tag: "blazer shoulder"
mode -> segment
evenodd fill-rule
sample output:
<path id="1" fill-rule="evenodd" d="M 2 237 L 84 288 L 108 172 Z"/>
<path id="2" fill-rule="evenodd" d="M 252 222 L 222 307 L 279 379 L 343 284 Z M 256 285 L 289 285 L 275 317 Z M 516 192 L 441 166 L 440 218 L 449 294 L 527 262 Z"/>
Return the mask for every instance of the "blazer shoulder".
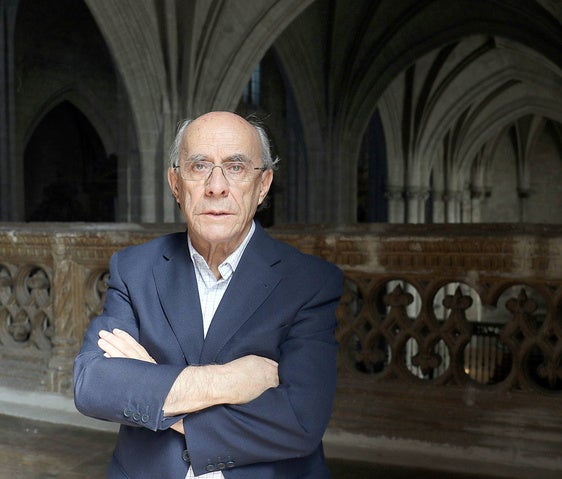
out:
<path id="1" fill-rule="evenodd" d="M 338 277 L 342 275 L 341 269 L 336 265 L 318 256 L 302 252 L 302 251 L 290 244 L 276 238 L 270 237 L 275 249 L 286 269 L 290 271 L 294 274 L 298 272 L 305 275 L 309 274 L 313 276 L 323 275 L 330 276 L 334 276 Z"/>
<path id="2" fill-rule="evenodd" d="M 152 259 L 164 256 L 170 256 L 179 250 L 183 250 L 187 251 L 187 239 L 186 232 L 178 232 L 161 236 L 144 243 L 128 246 L 113 255 L 118 258 L 119 262 L 128 263 L 138 263 L 136 262 L 150 263 Z"/>

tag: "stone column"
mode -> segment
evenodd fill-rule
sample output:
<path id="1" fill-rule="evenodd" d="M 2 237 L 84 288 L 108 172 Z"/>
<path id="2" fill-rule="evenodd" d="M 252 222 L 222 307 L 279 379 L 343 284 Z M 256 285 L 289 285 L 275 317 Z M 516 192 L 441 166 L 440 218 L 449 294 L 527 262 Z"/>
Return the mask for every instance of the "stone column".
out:
<path id="1" fill-rule="evenodd" d="M 464 223 L 472 223 L 472 201 L 471 192 L 469 188 L 464 188 L 460 194 L 461 198 L 460 201 L 460 217 L 459 222 Z"/>
<path id="2" fill-rule="evenodd" d="M 388 186 L 386 194 L 388 201 L 388 219 L 390 223 L 404 223 L 405 219 L 405 206 L 403 194 L 403 188 L 400 186 Z"/>
<path id="3" fill-rule="evenodd" d="M 444 196 L 445 207 L 446 213 L 446 223 L 460 223 L 461 202 L 462 198 L 462 193 L 458 191 L 447 191 Z"/>
<path id="4" fill-rule="evenodd" d="M 530 222 L 531 219 L 528 210 L 528 205 L 529 201 L 528 200 L 530 193 L 529 188 L 525 188 L 519 187 L 517 190 L 518 195 L 519 209 L 519 222 L 522 223 L 526 222 Z"/>
<path id="5" fill-rule="evenodd" d="M 481 223 L 481 214 L 482 204 L 484 197 L 484 193 L 482 188 L 473 187 L 471 191 L 471 223 Z"/>
<path id="6" fill-rule="evenodd" d="M 412 224 L 425 223 L 425 203 L 429 195 L 428 191 L 422 188 L 416 187 L 408 189 L 406 193 L 407 203 L 407 223 Z"/>
<path id="7" fill-rule="evenodd" d="M 443 191 L 434 191 L 433 198 L 433 216 L 430 220 L 434 223 L 445 223 L 445 212 L 444 195 Z"/>

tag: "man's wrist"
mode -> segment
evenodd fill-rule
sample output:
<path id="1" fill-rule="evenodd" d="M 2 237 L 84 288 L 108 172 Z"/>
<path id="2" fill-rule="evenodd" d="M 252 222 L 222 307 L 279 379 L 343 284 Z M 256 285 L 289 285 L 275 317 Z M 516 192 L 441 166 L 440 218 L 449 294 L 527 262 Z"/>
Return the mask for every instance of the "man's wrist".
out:
<path id="1" fill-rule="evenodd" d="M 163 409 L 165 416 L 171 416 L 198 411 L 215 405 L 227 403 L 229 400 L 228 395 L 231 390 L 225 383 L 226 374 L 222 365 L 206 365 L 204 366 L 188 366 L 179 374 L 171 388 L 164 403 Z"/>

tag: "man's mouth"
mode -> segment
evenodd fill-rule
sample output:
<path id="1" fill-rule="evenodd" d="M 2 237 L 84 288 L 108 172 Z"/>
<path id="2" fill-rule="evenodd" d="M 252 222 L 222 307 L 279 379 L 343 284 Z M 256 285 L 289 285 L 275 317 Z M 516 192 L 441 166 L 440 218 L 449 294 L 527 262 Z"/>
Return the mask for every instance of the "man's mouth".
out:
<path id="1" fill-rule="evenodd" d="M 205 215 L 217 217 L 222 216 L 226 216 L 230 214 L 229 212 L 225 211 L 208 211 L 204 213 Z"/>

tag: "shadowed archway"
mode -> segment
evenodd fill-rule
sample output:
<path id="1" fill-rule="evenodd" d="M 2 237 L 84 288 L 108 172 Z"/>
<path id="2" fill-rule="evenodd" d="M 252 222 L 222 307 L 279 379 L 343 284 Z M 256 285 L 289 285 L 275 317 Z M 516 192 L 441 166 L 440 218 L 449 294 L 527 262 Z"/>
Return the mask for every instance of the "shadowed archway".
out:
<path id="1" fill-rule="evenodd" d="M 110 222 L 115 220 L 115 201 L 117 194 L 117 160 L 115 155 L 107 155 L 98 135 L 86 117 L 69 102 L 63 102 L 48 113 L 39 124 L 31 137 L 24 154 L 25 200 L 25 213 L 27 221 L 75 221 Z"/>

